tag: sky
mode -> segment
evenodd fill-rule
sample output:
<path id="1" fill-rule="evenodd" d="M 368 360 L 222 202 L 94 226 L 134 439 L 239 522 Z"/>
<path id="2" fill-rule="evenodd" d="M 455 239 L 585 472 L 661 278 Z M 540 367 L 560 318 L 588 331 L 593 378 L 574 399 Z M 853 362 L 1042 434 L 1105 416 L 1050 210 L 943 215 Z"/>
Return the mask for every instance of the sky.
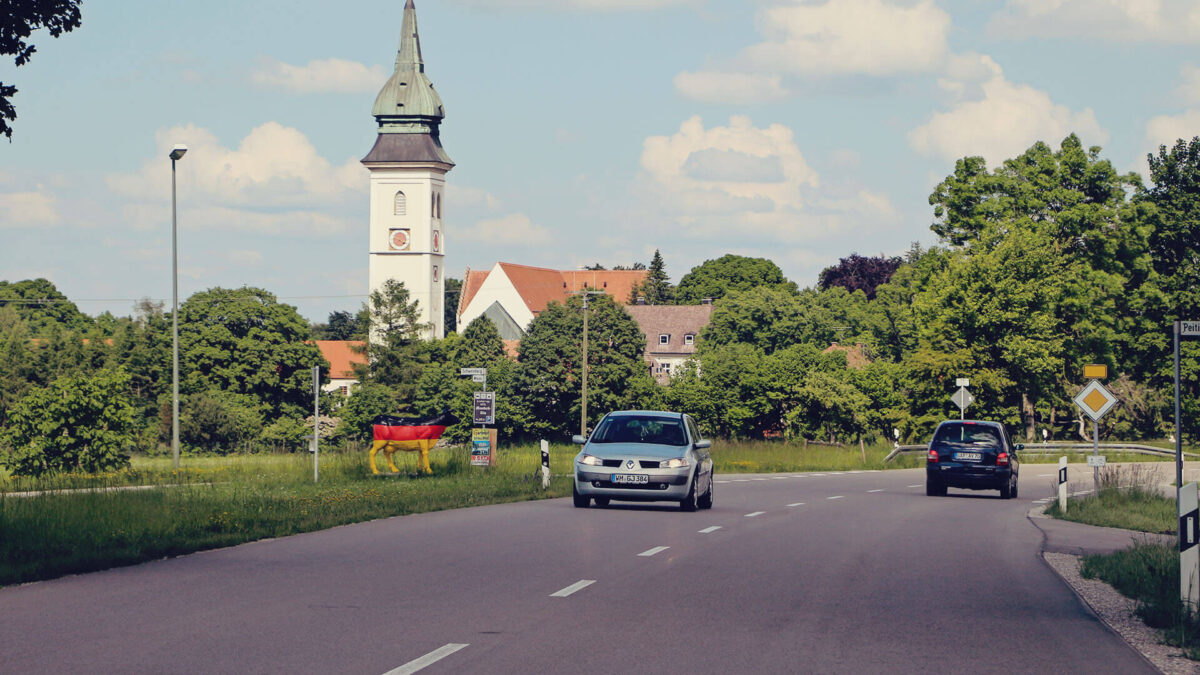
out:
<path id="1" fill-rule="evenodd" d="M 801 287 L 814 286 L 820 270 L 849 255 L 900 255 L 914 243 L 935 244 L 928 195 L 965 155 L 982 155 L 993 167 L 1041 140 L 1055 147 L 1072 131 L 1121 170 L 1146 173 L 1146 153 L 1200 133 L 1200 3 L 1187 0 L 416 0 L 425 68 L 446 106 L 441 141 L 453 160 L 443 211 L 448 276 L 502 261 L 562 269 L 647 262 L 659 248 L 673 282 L 702 261 L 731 253 L 772 259 Z M 313 321 L 360 307 L 367 293 L 368 173 L 359 162 L 376 139 L 373 100 L 390 74 L 399 41 L 404 0 L 84 1 L 82 27 L 53 40 L 44 30 L 31 37 L 38 53 L 22 68 L 0 62 L 0 81 L 18 86 L 13 141 L 0 143 L 0 280 L 46 277 L 89 314 L 130 315 L 138 298 L 171 300 L 170 147 L 183 142 L 190 152 L 177 164 L 181 299 L 210 287 L 265 287 Z"/>

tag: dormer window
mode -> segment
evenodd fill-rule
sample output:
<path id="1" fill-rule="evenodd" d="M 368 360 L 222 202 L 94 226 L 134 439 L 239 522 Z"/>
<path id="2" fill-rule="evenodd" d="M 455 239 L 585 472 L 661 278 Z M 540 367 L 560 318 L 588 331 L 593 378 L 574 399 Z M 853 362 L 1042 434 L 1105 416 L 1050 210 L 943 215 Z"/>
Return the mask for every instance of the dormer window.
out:
<path id="1" fill-rule="evenodd" d="M 695 334 L 686 334 L 685 337 L 684 344 L 688 346 L 693 346 L 695 342 Z"/>
<path id="2" fill-rule="evenodd" d="M 406 195 L 401 191 L 397 191 L 394 201 L 394 215 L 398 216 L 402 216 L 406 215 Z"/>
<path id="3" fill-rule="evenodd" d="M 659 345 L 664 346 L 668 345 L 670 340 L 670 334 L 659 334 Z"/>

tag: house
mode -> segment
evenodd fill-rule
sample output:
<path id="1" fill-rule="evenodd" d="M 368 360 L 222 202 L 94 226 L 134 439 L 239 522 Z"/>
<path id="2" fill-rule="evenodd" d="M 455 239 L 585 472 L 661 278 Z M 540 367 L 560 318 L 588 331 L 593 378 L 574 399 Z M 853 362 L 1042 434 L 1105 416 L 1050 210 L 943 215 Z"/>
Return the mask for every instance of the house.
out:
<path id="1" fill-rule="evenodd" d="M 321 390 L 327 393 L 339 391 L 348 397 L 359 383 L 353 369 L 354 364 L 366 364 L 365 341 L 316 340 L 312 342 L 319 348 L 324 358 L 330 363 L 329 376 L 330 380 L 329 384 L 323 385 Z"/>
<path id="2" fill-rule="evenodd" d="M 700 333 L 710 320 L 713 309 L 711 302 L 699 305 L 656 305 L 634 304 L 624 308 L 636 321 L 646 337 L 644 356 L 653 377 L 661 384 L 666 383 L 695 352 Z"/>
<path id="3" fill-rule="evenodd" d="M 620 303 L 629 303 L 634 287 L 642 282 L 649 273 L 645 270 L 557 270 L 500 262 L 487 271 L 467 270 L 464 276 L 457 314 L 459 329 L 465 328 L 473 320 L 481 315 L 493 320 L 503 340 L 519 340 L 532 320 L 546 308 L 551 301 L 565 302 L 570 295 L 586 288 L 603 291 Z"/>

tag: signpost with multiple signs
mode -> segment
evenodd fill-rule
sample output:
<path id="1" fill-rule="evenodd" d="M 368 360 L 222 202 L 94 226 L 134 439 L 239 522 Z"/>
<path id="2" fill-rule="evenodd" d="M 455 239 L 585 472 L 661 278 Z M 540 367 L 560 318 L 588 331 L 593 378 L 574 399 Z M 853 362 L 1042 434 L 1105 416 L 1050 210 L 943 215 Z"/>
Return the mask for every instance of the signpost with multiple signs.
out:
<path id="1" fill-rule="evenodd" d="M 974 402 L 975 398 L 966 387 L 969 386 L 969 378 L 956 378 L 956 384 L 959 388 L 951 397 L 952 402 L 960 408 L 960 419 L 965 419 L 965 409 Z"/>
<path id="2" fill-rule="evenodd" d="M 1088 459 L 1088 464 L 1093 467 L 1095 493 L 1099 495 L 1099 468 L 1105 465 L 1105 458 L 1098 455 L 1098 421 L 1118 403 L 1118 398 L 1106 388 L 1097 380 L 1093 378 L 1073 400 L 1076 406 L 1093 421 L 1093 456 Z M 1107 375 L 1107 367 L 1102 365 L 1091 365 L 1084 368 L 1085 377 L 1090 374 Z"/>
<path id="3" fill-rule="evenodd" d="M 495 464 L 495 454 L 497 431 L 486 427 L 495 423 L 495 407 L 496 403 L 495 392 L 487 392 L 487 368 L 460 368 L 460 376 L 470 376 L 473 382 L 482 383 L 482 390 L 473 393 L 472 423 L 484 428 L 472 430 L 472 452 L 471 465 L 490 466 Z"/>

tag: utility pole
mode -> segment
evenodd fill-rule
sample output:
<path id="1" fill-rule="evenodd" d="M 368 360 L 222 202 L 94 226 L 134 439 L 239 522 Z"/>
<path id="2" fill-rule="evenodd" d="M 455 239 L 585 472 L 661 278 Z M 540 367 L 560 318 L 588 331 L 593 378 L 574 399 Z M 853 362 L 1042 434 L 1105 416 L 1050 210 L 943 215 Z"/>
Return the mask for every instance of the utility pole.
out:
<path id="1" fill-rule="evenodd" d="M 582 373 L 581 377 L 582 383 L 580 429 L 580 435 L 587 437 L 587 430 L 588 372 L 588 300 L 590 295 L 605 295 L 604 291 L 586 290 L 587 289 L 572 294 L 582 296 L 583 322 L 582 345 Z"/>

